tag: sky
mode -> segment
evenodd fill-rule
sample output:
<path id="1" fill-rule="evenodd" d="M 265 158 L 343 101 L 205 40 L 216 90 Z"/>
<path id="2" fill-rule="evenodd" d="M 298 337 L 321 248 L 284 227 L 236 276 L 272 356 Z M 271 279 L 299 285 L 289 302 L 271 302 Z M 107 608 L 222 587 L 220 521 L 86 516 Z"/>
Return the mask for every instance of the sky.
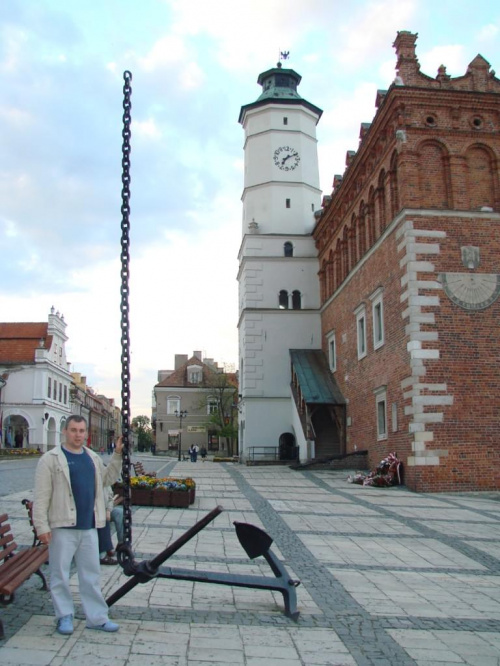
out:
<path id="1" fill-rule="evenodd" d="M 281 50 L 291 52 L 287 64 L 302 76 L 299 94 L 324 111 L 317 130 L 321 190 L 330 195 L 334 174 L 344 173 L 346 152 L 358 147 L 360 124 L 373 120 L 377 89 L 388 89 L 395 76 L 396 57 L 392 45 L 399 29 L 418 33 L 417 54 L 422 72 L 434 77 L 442 63 L 452 77 L 462 75 L 478 52 L 499 72 L 500 6 L 490 0 L 380 0 L 246 0 L 0 0 L 0 321 L 47 321 L 51 305 L 66 318 L 68 340 L 66 348 L 72 371 L 83 373 L 94 390 L 120 402 L 120 267 L 123 71 L 132 71 L 132 112 L 130 274 L 131 415 L 151 414 L 151 397 L 159 369 L 173 369 L 175 354 L 191 354 L 195 349 L 229 367 L 237 367 L 237 257 L 241 239 L 243 171 L 243 131 L 237 120 L 241 106 L 255 101 L 261 92 L 256 77 L 277 64 Z"/>

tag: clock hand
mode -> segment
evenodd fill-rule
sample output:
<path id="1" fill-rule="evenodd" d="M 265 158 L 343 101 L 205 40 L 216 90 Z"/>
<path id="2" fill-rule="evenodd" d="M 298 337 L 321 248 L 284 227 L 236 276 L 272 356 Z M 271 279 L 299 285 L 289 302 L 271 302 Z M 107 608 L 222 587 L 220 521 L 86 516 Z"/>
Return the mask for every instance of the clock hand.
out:
<path id="1" fill-rule="evenodd" d="M 283 158 L 281 164 L 282 162 L 282 165 L 289 159 L 293 156 L 290 154 L 287 155 L 287 156 Z"/>

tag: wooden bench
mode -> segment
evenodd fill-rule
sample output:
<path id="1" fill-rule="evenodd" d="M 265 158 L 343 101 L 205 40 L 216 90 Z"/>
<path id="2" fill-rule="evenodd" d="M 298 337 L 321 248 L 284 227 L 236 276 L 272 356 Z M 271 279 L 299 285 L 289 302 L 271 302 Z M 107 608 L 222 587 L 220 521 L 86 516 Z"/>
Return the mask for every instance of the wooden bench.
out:
<path id="1" fill-rule="evenodd" d="M 48 561 L 48 546 L 41 544 L 38 539 L 32 520 L 32 503 L 27 500 L 22 501 L 27 509 L 34 536 L 33 546 L 19 550 L 13 536 L 7 514 L 0 515 L 0 604 L 5 606 L 11 604 L 14 600 L 14 593 L 33 573 L 37 574 L 42 580 L 42 590 L 48 590 L 47 581 L 40 567 Z M 0 619 L 0 639 L 4 638 L 4 627 Z"/>
<path id="2" fill-rule="evenodd" d="M 156 477 L 156 472 L 148 472 L 144 470 L 144 467 L 142 462 L 134 462 L 136 463 L 132 463 L 136 475 L 139 476 L 143 476 Z"/>

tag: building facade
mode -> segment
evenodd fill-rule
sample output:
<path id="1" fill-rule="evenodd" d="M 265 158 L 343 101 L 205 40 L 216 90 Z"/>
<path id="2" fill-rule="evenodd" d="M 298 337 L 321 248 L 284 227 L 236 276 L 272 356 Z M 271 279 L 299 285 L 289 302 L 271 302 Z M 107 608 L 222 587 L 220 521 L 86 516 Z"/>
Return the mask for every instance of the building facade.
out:
<path id="1" fill-rule="evenodd" d="M 434 79 L 421 73 L 415 49 L 417 35 L 399 31 L 395 43 L 398 76 L 388 91 L 378 91 L 376 116 L 370 126 L 362 125 L 358 152 L 349 154 L 345 172 L 325 204 L 314 232 L 320 260 L 323 347 L 342 393 L 348 398 L 347 450 L 369 449 L 371 466 L 394 449 L 404 461 L 406 484 L 417 491 L 498 489 L 500 485 L 500 444 L 498 432 L 500 356 L 498 346 L 500 275 L 500 167 L 500 83 L 482 56 L 474 58 L 463 77 L 451 78 L 442 65 Z"/>
<path id="2" fill-rule="evenodd" d="M 416 53 L 416 34 L 400 31 L 395 41 L 398 74 L 388 91 L 378 91 L 374 121 L 361 124 L 359 149 L 347 152 L 345 173 L 334 177 L 332 194 L 324 197 L 312 232 L 318 261 L 321 336 L 315 373 L 312 354 L 293 348 L 283 339 L 291 360 L 288 376 L 298 417 L 289 422 L 295 436 L 311 437 L 314 446 L 302 449 L 300 459 L 317 458 L 318 441 L 325 437 L 335 439 L 339 454 L 367 450 L 372 469 L 392 450 L 403 460 L 406 485 L 417 491 L 498 490 L 500 486 L 500 440 L 498 432 L 500 358 L 497 321 L 500 314 L 500 171 L 500 82 L 482 55 L 473 59 L 464 75 L 452 79 L 442 65 L 434 78 L 421 73 Z M 246 416 L 247 438 L 261 429 Z M 324 391 L 324 365 L 335 385 Z M 278 372 L 279 363 L 266 366 L 266 372 Z M 269 428 L 268 441 L 276 443 L 276 434 Z M 241 345 L 242 361 L 250 346 Z"/>
<path id="3" fill-rule="evenodd" d="M 65 344 L 68 338 L 65 333 L 66 323 L 63 316 L 52 308 L 47 322 L 25 323 L 0 323 L 0 374 L 5 382 L 1 395 L 0 411 L 2 423 L 2 447 L 37 448 L 44 451 L 60 443 L 61 435 L 67 417 L 70 413 L 70 398 L 71 376 L 66 356 Z"/>
<path id="4" fill-rule="evenodd" d="M 258 84 L 262 86 L 262 93 L 256 101 L 241 108 L 239 120 L 245 132 L 245 165 L 244 174 L 242 240 L 239 255 L 239 337 L 240 425 L 239 438 L 241 459 L 278 455 L 274 450 L 280 446 L 287 456 L 299 445 L 305 457 L 307 444 L 301 431 L 293 433 L 292 424 L 294 416 L 290 385 L 290 348 L 316 349 L 321 347 L 320 302 L 317 253 L 312 235 L 315 220 L 314 213 L 321 204 L 317 150 L 316 126 L 322 114 L 321 110 L 301 97 L 297 91 L 301 78 L 294 70 L 282 68 L 280 62 L 278 66 L 259 75 Z"/>
<path id="5" fill-rule="evenodd" d="M 224 372 L 211 358 L 204 358 L 200 351 L 195 351 L 191 358 L 183 354 L 175 354 L 175 367 L 173 371 L 159 371 L 159 381 L 154 388 L 153 428 L 155 435 L 156 453 L 186 456 L 190 445 L 204 446 L 210 452 L 226 455 L 237 455 L 237 439 L 231 436 L 232 424 L 237 422 L 237 411 L 233 408 L 237 402 L 238 384 L 236 374 Z"/>
<path id="6" fill-rule="evenodd" d="M 89 425 L 89 446 L 96 450 L 107 450 L 109 443 L 121 433 L 120 411 L 111 399 L 95 394 L 80 373 L 71 373 L 65 347 L 68 338 L 66 334 L 66 323 L 63 316 L 52 307 L 47 322 L 0 323 L 0 425 L 0 446 L 8 448 L 30 448 L 45 451 L 61 443 L 67 417 L 71 414 L 78 414 L 85 417 Z"/>

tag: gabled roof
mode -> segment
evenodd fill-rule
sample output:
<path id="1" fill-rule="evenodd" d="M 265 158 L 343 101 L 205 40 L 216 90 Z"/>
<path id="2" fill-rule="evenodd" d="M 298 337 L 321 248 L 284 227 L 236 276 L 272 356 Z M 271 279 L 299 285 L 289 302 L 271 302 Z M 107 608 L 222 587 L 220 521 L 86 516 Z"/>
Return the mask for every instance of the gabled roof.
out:
<path id="1" fill-rule="evenodd" d="M 40 339 L 44 339 L 46 349 L 50 349 L 52 342 L 52 336 L 47 334 L 48 328 L 48 324 L 43 322 L 30 323 L 32 322 L 12 323 L 0 323 L 0 363 L 4 364 L 29 363 L 35 363 L 35 350 L 40 347 Z"/>
<path id="2" fill-rule="evenodd" d="M 345 404 L 345 400 L 329 368 L 325 355 L 322 350 L 290 350 L 291 362 L 297 378 L 303 398 L 307 404 L 332 404 L 334 405 Z"/>
<path id="3" fill-rule="evenodd" d="M 193 386 L 211 388 L 210 378 L 217 374 L 211 367 L 204 363 L 196 356 L 192 356 L 189 360 L 163 380 L 155 385 L 158 387 L 181 387 L 192 388 Z M 187 372 L 188 366 L 197 366 L 202 368 L 202 381 L 197 384 L 188 382 Z M 228 384 L 233 384 L 237 388 L 237 378 L 235 373 L 226 373 L 228 380 Z"/>

